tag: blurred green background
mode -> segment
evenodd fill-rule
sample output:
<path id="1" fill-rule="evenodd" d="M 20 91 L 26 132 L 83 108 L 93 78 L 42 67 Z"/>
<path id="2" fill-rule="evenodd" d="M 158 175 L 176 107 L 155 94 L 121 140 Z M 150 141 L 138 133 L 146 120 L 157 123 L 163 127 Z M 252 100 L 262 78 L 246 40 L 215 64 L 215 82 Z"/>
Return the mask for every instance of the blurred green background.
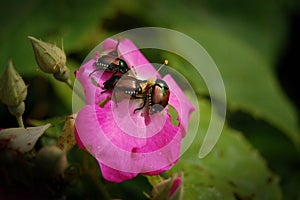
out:
<path id="1" fill-rule="evenodd" d="M 111 36 L 122 31 L 137 27 L 154 26 L 177 30 L 197 40 L 209 53 L 219 68 L 224 81 L 227 94 L 228 109 L 224 133 L 210 157 L 203 161 L 191 160 L 191 155 L 196 154 L 199 149 L 193 148 L 185 154 L 174 170 L 185 170 L 186 179 L 185 183 L 186 191 L 194 191 L 193 195 L 207 199 L 222 197 L 237 199 L 275 199 L 300 199 L 299 187 L 300 183 L 300 162 L 299 158 L 300 140 L 299 117 L 300 110 L 299 83 L 299 75 L 297 69 L 300 63 L 297 57 L 299 53 L 300 17 L 300 2 L 296 0 L 255 1 L 240 1 L 236 0 L 226 1 L 215 0 L 191 1 L 159 1 L 141 0 L 127 1 L 115 0 L 105 1 L 57 0 L 51 1 L 33 0 L 21 1 L 20 0 L 1 1 L 0 16 L 0 74 L 7 64 L 9 57 L 13 60 L 14 65 L 29 86 L 29 90 L 26 105 L 25 118 L 43 120 L 58 116 L 65 116 L 71 113 L 71 91 L 63 84 L 55 81 L 53 77 L 47 75 L 38 70 L 31 45 L 26 36 L 30 35 L 48 42 L 55 43 L 60 47 L 62 42 L 68 58 L 68 65 L 72 72 L 80 66 L 85 57 L 98 43 Z M 187 63 L 170 55 L 168 59 L 192 84 L 199 98 L 202 119 L 206 120 L 205 114 L 209 115 L 209 108 L 208 94 L 186 68 L 179 68 Z M 0 103 L 0 128 L 17 127 L 15 119 L 9 113 L 4 105 Z M 166 55 L 145 55 L 153 61 L 160 62 Z M 134 185 L 134 181 L 125 183 L 119 190 L 128 190 L 127 185 Z M 204 121 L 204 125 L 200 123 L 201 133 L 208 127 Z M 225 164 L 228 162 L 235 163 L 234 167 Z M 222 151 L 225 157 L 217 157 Z M 108 188 L 116 188 L 108 183 Z M 142 195 L 142 190 L 135 192 Z M 195 173 L 199 179 L 194 180 Z"/>

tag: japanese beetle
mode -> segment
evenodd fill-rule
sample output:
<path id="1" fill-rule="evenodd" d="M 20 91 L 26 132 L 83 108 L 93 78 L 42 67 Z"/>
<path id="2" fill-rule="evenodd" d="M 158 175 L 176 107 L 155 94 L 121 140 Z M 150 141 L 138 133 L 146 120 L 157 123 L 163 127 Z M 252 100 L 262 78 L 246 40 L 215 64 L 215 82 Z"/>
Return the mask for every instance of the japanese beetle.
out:
<path id="1" fill-rule="evenodd" d="M 104 82 L 103 87 L 103 91 L 100 93 L 103 93 L 109 90 L 114 90 L 114 99 L 112 99 L 116 102 L 118 102 L 118 100 L 116 96 L 124 95 L 129 96 L 135 98 L 143 98 L 148 94 L 146 94 L 151 86 L 149 85 L 147 80 L 139 80 L 131 76 L 125 75 L 122 76 L 118 75 L 113 75 L 111 78 Z"/>
<path id="2" fill-rule="evenodd" d="M 140 107 L 135 109 L 134 112 L 135 112 L 144 108 L 145 107 L 147 102 L 148 102 L 149 110 L 150 114 L 153 114 L 161 111 L 168 105 L 169 97 L 170 93 L 169 88 L 166 82 L 160 79 L 157 79 L 154 84 L 153 84 L 149 90 L 148 94 L 145 96 L 143 105 Z"/>
<path id="3" fill-rule="evenodd" d="M 155 81 L 151 79 L 145 80 L 139 80 L 134 77 L 122 74 L 118 74 L 116 75 L 112 75 L 112 77 L 106 81 L 104 83 L 103 89 L 102 93 L 103 93 L 109 90 L 114 90 L 113 95 L 113 99 L 117 104 L 118 100 L 117 96 L 129 96 L 135 99 L 144 99 L 142 106 L 135 109 L 134 113 L 139 110 L 141 110 L 147 105 L 150 114 L 153 114 L 162 111 L 168 104 L 170 93 L 169 88 L 166 82 L 160 79 L 158 79 Z M 165 60 L 165 63 L 161 67 L 169 61 Z"/>
<path id="4" fill-rule="evenodd" d="M 124 74 L 128 72 L 130 70 L 126 62 L 122 59 L 121 59 L 117 50 L 119 44 L 119 40 L 118 42 L 115 49 L 116 50 L 109 51 L 107 55 L 104 55 L 98 58 L 96 62 L 94 62 L 93 66 L 95 66 L 97 68 L 91 72 L 89 76 L 90 76 L 94 73 L 101 70 L 109 72 L 113 72 L 115 74 L 119 72 L 119 73 Z"/>
<path id="5" fill-rule="evenodd" d="M 112 77 L 103 83 L 103 89 L 102 87 L 103 91 L 102 90 L 101 94 L 106 92 L 110 90 L 113 90 L 116 84 L 120 79 L 122 77 L 115 75 L 112 76 Z"/>
<path id="6" fill-rule="evenodd" d="M 170 93 L 169 88 L 165 81 L 158 79 L 155 84 L 156 85 L 152 86 L 152 90 L 148 97 L 149 99 L 150 114 L 156 113 L 162 111 L 168 104 Z"/>
<path id="7" fill-rule="evenodd" d="M 100 93 L 103 93 L 109 90 L 111 90 L 115 89 L 122 92 L 130 95 L 134 95 L 140 93 L 141 93 L 142 89 L 139 84 L 141 81 L 133 77 L 126 75 L 121 76 L 119 75 L 113 75 L 111 78 L 104 82 L 103 87 L 104 90 Z"/>

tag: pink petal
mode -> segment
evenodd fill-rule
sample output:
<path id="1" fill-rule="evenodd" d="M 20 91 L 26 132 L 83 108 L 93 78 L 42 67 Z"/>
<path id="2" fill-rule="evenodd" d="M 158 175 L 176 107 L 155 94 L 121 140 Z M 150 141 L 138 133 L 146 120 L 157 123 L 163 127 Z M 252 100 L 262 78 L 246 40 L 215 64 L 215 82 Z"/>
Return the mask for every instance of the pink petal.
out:
<path id="1" fill-rule="evenodd" d="M 113 121 L 117 122 L 117 126 L 125 133 L 134 137 L 143 138 L 148 138 L 152 136 L 158 132 L 163 128 L 165 124 L 168 116 L 163 113 L 158 113 L 150 116 L 146 115 L 146 111 L 147 107 L 145 106 L 144 110 L 134 112 L 135 109 L 139 107 L 143 100 L 138 100 L 136 99 L 132 100 L 128 97 L 121 100 L 118 104 L 114 104 L 111 111 L 113 116 Z"/>
<path id="2" fill-rule="evenodd" d="M 177 163 L 178 160 L 175 160 L 175 161 L 170 164 L 170 165 L 165 167 L 158 170 L 145 173 L 142 174 L 147 175 L 151 176 L 160 174 L 170 169 L 171 169 L 172 166 Z"/>
<path id="3" fill-rule="evenodd" d="M 138 78 L 144 80 L 157 77 L 157 75 L 156 70 L 144 56 L 139 50 L 130 40 L 126 39 L 119 44 L 119 48 L 118 49 L 120 53 L 130 68 L 132 68 L 132 66 L 138 75 Z"/>
<path id="4" fill-rule="evenodd" d="M 149 132 L 150 137 L 134 137 L 122 131 L 114 120 L 112 112 L 110 110 L 112 105 L 110 102 L 103 108 L 99 108 L 99 106 L 93 106 L 87 105 L 80 111 L 76 119 L 76 129 L 81 141 L 91 154 L 95 156 L 99 162 L 119 171 L 130 173 L 146 173 L 163 169 L 168 169 L 170 165 L 176 162 L 180 156 L 181 134 L 178 127 L 172 125 L 169 115 L 163 128 L 154 135 Z"/>
<path id="5" fill-rule="evenodd" d="M 81 140 L 77 130 L 75 126 L 74 130 L 75 138 L 79 147 L 79 148 L 84 149 L 85 149 L 85 146 Z"/>
<path id="6" fill-rule="evenodd" d="M 129 180 L 137 176 L 139 174 L 137 173 L 128 173 L 116 170 L 107 166 L 104 164 L 100 162 L 99 163 L 101 169 L 102 175 L 106 180 L 113 182 L 121 182 L 127 180 Z"/>
<path id="7" fill-rule="evenodd" d="M 172 197 L 172 196 L 180 186 L 182 182 L 182 178 L 181 177 L 177 177 L 174 181 L 170 192 L 170 197 Z"/>
<path id="8" fill-rule="evenodd" d="M 117 42 L 118 41 L 110 38 L 108 38 L 104 40 L 102 44 L 102 49 L 103 51 L 114 50 L 116 49 Z"/>
<path id="9" fill-rule="evenodd" d="M 145 80 L 149 78 L 153 78 L 157 76 L 156 70 L 149 62 L 139 50 L 130 40 L 126 39 L 123 39 L 118 46 L 118 51 L 120 55 L 120 57 L 124 59 L 130 68 L 134 67 L 134 69 L 138 75 L 139 79 L 143 79 Z M 114 50 L 115 50 L 117 43 L 117 41 L 110 38 L 107 39 L 102 42 L 102 47 L 103 51 Z"/>
<path id="10" fill-rule="evenodd" d="M 182 133 L 183 138 L 186 134 L 188 125 L 189 118 L 191 114 L 195 109 L 195 108 L 186 97 L 185 95 L 181 89 L 177 84 L 173 78 L 168 74 L 162 79 L 168 84 L 170 92 L 169 103 L 171 105 L 175 108 L 178 113 L 178 116 L 181 128 L 182 128 Z"/>

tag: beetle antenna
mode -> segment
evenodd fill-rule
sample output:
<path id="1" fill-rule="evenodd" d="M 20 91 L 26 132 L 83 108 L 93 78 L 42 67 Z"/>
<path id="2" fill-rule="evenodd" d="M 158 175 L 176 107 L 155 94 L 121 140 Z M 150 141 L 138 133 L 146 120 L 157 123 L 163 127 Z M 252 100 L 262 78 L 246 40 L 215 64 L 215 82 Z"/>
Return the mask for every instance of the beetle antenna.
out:
<path id="1" fill-rule="evenodd" d="M 159 75 L 159 71 L 166 65 L 168 64 L 168 60 L 164 60 L 164 63 L 161 65 L 153 76 L 154 77 L 152 77 L 147 80 L 150 85 L 154 85 L 155 83 L 156 76 Z"/>
<path id="2" fill-rule="evenodd" d="M 168 64 L 168 60 L 167 59 L 163 61 L 165 62 L 158 68 L 154 77 L 159 74 L 159 72 L 164 66 Z"/>
<path id="3" fill-rule="evenodd" d="M 131 66 L 131 70 L 132 70 L 134 76 L 136 77 L 137 75 L 137 73 L 134 66 Z"/>
<path id="4" fill-rule="evenodd" d="M 117 50 L 119 45 L 122 38 L 123 37 L 119 36 L 117 38 L 116 50 Z"/>
<path id="5" fill-rule="evenodd" d="M 117 50 L 120 42 L 120 37 L 118 37 L 116 46 L 116 50 Z"/>
<path id="6" fill-rule="evenodd" d="M 112 54 L 114 56 L 119 57 L 120 56 L 119 53 L 118 48 L 121 40 L 121 36 L 118 36 L 117 41 L 117 43 L 115 49 Z"/>

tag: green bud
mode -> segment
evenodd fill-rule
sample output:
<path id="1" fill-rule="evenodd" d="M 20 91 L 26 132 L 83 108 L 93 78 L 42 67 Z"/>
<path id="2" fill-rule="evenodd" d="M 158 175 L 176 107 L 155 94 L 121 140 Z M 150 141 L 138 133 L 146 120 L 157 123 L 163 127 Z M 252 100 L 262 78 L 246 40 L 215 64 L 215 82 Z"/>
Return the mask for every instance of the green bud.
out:
<path id="1" fill-rule="evenodd" d="M 22 101 L 19 105 L 15 106 L 8 106 L 8 109 L 11 114 L 15 116 L 22 116 L 25 110 L 25 103 L 23 102 Z"/>
<path id="2" fill-rule="evenodd" d="M 22 78 L 15 69 L 11 60 L 9 60 L 8 64 L 4 71 L 0 80 L 0 100 L 5 104 L 10 107 L 16 107 L 20 105 L 25 99 L 27 95 L 27 87 L 24 82 Z"/>
<path id="3" fill-rule="evenodd" d="M 58 73 L 53 74 L 56 79 L 60 81 L 67 81 L 69 78 L 69 74 L 70 74 L 69 70 L 65 65 L 65 67 L 61 69 Z"/>
<path id="4" fill-rule="evenodd" d="M 167 179 L 160 182 L 153 186 L 153 189 L 151 195 L 152 198 L 150 199 L 157 200 L 163 199 L 176 200 L 182 200 L 183 198 L 183 183 L 182 185 L 183 177 L 183 173 L 179 173 L 181 174 L 174 174 L 173 177 Z"/>
<path id="5" fill-rule="evenodd" d="M 30 39 L 32 43 L 33 48 L 36 60 L 37 63 L 39 67 L 43 72 L 55 74 L 60 73 L 65 70 L 66 62 L 66 56 L 64 51 L 53 44 L 44 42 L 35 38 L 31 36 L 28 36 L 28 39 Z"/>

